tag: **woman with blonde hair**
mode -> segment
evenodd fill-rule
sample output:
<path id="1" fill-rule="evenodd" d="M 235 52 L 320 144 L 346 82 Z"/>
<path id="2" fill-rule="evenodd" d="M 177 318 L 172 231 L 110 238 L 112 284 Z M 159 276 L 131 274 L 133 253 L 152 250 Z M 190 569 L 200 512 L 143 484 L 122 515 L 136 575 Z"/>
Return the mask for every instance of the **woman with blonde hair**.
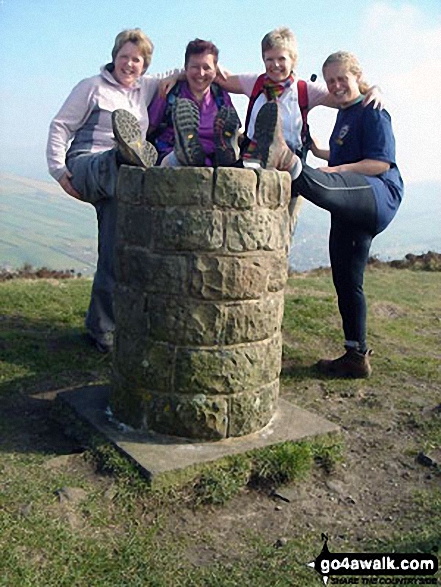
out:
<path id="1" fill-rule="evenodd" d="M 260 111 L 256 120 L 256 147 L 253 156 L 263 167 L 289 171 L 292 178 L 292 190 L 331 213 L 331 225 L 329 248 L 333 281 L 336 289 L 345 339 L 344 344 L 346 352 L 335 360 L 320 360 L 317 365 L 321 373 L 334 376 L 367 377 L 372 373 L 366 341 L 366 302 L 363 290 L 364 272 L 373 238 L 387 227 L 397 212 L 403 196 L 403 183 L 395 159 L 395 142 L 390 116 L 387 111 L 362 106 L 363 90 L 367 87 L 360 64 L 353 54 L 339 50 L 327 58 L 322 69 L 329 93 L 340 107 L 329 143 L 329 149 L 320 149 L 313 144 L 312 154 L 328 161 L 328 166 L 314 169 L 303 163 L 287 144 L 283 136 L 280 111 L 277 102 L 268 102 Z"/>
<path id="2" fill-rule="evenodd" d="M 298 60 L 298 51 L 296 38 L 292 30 L 287 27 L 279 27 L 265 34 L 261 42 L 261 52 L 266 72 L 262 74 L 234 74 L 222 68 L 216 80 L 227 92 L 247 95 L 250 99 L 245 122 L 245 141 L 241 149 L 245 161 L 252 159 L 255 146 L 255 123 L 259 110 L 269 101 L 277 101 L 280 112 L 283 136 L 290 149 L 305 159 L 309 139 L 307 131 L 307 113 L 319 105 L 337 108 L 338 104 L 333 96 L 328 90 L 325 84 L 315 81 L 299 79 L 296 71 Z M 381 107 L 381 95 L 374 85 L 371 89 L 367 87 L 363 89 L 364 106 L 372 102 L 375 107 Z"/>
<path id="3" fill-rule="evenodd" d="M 83 80 L 75 86 L 51 123 L 47 145 L 47 160 L 50 173 L 70 196 L 95 205 L 98 223 L 98 259 L 86 321 L 86 328 L 91 341 L 100 352 L 109 352 L 113 344 L 114 318 L 113 308 L 114 266 L 113 262 L 116 227 L 116 204 L 115 191 L 119 164 L 126 163 L 148 167 L 156 163 L 157 153 L 153 146 L 143 140 L 148 127 L 148 106 L 157 91 L 160 78 L 144 75 L 150 64 L 153 51 L 153 44 L 140 28 L 121 31 L 117 36 L 112 51 L 112 61 L 103 67 L 98 75 Z"/>

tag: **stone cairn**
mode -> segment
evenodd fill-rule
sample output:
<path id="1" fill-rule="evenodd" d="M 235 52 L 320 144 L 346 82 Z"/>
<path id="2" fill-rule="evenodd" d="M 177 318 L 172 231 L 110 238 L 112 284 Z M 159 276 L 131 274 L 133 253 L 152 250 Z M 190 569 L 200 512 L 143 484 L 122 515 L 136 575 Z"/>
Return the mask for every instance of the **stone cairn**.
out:
<path id="1" fill-rule="evenodd" d="M 281 333 L 290 231 L 289 224 L 290 176 L 286 173 L 229 168 L 150 168 L 121 167 L 118 185 L 118 225 L 115 304 L 116 328 L 114 368 L 110 406 L 117 419 L 135 428 L 194 439 L 215 440 L 245 435 L 262 429 L 274 415 L 277 405 L 282 348 Z"/>

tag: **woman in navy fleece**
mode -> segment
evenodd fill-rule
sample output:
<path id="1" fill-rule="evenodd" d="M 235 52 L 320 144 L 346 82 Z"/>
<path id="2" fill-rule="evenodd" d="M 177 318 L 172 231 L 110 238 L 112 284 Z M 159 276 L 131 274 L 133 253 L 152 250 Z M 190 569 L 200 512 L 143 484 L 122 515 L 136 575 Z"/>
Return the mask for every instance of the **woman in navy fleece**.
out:
<path id="1" fill-rule="evenodd" d="M 320 360 L 316 366 L 322 373 L 335 376 L 368 377 L 371 373 L 366 337 L 366 302 L 363 290 L 364 272 L 373 238 L 387 227 L 397 211 L 403 195 L 403 184 L 395 159 L 395 142 L 389 112 L 362 106 L 362 96 L 365 84 L 359 62 L 351 53 L 340 51 L 329 56 L 322 67 L 323 75 L 329 91 L 339 105 L 337 119 L 330 140 L 328 151 L 313 146 L 313 154 L 328 161 L 328 166 L 315 169 L 301 163 L 300 159 L 287 147 L 280 129 L 280 116 L 276 102 L 269 102 L 260 112 L 256 122 L 256 139 L 258 147 L 254 155 L 263 167 L 289 171 L 293 181 L 293 191 L 332 213 L 329 246 L 332 274 L 343 324 L 345 353 L 335 360 Z"/>

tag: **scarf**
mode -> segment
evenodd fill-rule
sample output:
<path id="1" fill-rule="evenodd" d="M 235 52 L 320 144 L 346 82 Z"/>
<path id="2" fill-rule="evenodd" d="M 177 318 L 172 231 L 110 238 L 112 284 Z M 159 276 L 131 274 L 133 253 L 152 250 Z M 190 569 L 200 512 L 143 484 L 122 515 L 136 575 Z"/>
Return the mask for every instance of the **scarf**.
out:
<path id="1" fill-rule="evenodd" d="M 285 90 L 291 86 L 295 79 L 292 73 L 284 82 L 280 83 L 274 82 L 266 76 L 263 86 L 262 92 L 263 92 L 268 102 L 269 101 L 273 101 L 278 99 L 282 95 Z M 256 149 L 256 142 L 253 140 L 251 140 L 243 156 L 244 159 L 252 159 Z"/>
<path id="2" fill-rule="evenodd" d="M 280 83 L 274 82 L 266 76 L 263 86 L 263 92 L 268 101 L 273 101 L 280 97 L 286 89 L 290 87 L 294 81 L 294 76 L 292 73 L 284 82 Z"/>

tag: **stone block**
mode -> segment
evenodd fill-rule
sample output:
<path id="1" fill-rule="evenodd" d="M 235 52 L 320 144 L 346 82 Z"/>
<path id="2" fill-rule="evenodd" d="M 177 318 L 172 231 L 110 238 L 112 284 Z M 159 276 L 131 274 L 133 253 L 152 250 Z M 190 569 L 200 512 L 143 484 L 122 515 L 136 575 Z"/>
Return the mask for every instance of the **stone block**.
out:
<path id="1" fill-rule="evenodd" d="M 160 296 L 152 296 L 149 301 L 149 311 L 151 328 L 150 333 L 153 339 L 185 346 L 192 346 L 196 345 L 209 346 L 221 344 L 225 329 L 225 310 L 223 306 L 213 303 L 197 303 L 188 299 Z"/>
<path id="2" fill-rule="evenodd" d="M 125 246 L 117 248 L 115 259 L 115 273 L 118 281 L 149 293 L 158 293 L 184 295 L 188 293 L 188 279 L 187 260 L 185 256 L 177 255 L 158 255 L 150 253 L 141 247 Z"/>
<path id="3" fill-rule="evenodd" d="M 216 170 L 214 191 L 214 203 L 221 207 L 243 209 L 253 208 L 256 204 L 256 197 L 257 177 L 255 172 L 249 169 L 229 168 L 219 168 Z"/>
<path id="4" fill-rule="evenodd" d="M 116 333 L 115 341 L 114 368 L 115 373 L 119 379 L 124 379 L 129 387 L 138 390 L 147 390 L 169 392 L 171 389 L 173 368 L 175 352 L 173 345 L 155 342 L 145 336 L 137 336 L 120 329 Z"/>
<path id="5" fill-rule="evenodd" d="M 246 435 L 261 429 L 267 425 L 276 410 L 279 392 L 279 380 L 277 379 L 268 385 L 256 390 L 246 393 L 235 394 L 230 400 L 229 423 L 228 436 L 233 437 Z"/>
<path id="6" fill-rule="evenodd" d="M 267 241 L 264 247 L 265 250 L 278 251 L 285 251 L 287 254 L 289 249 L 291 236 L 290 229 L 290 218 L 288 210 L 285 208 L 281 209 L 269 211 L 270 223 L 270 230 Z"/>
<path id="7" fill-rule="evenodd" d="M 259 205 L 272 209 L 276 209 L 282 207 L 287 207 L 291 197 L 291 178 L 288 172 L 281 172 L 274 170 L 257 170 L 258 182 L 258 187 L 257 191 L 258 195 L 258 201 Z"/>
<path id="8" fill-rule="evenodd" d="M 264 250 L 274 251 L 279 250 L 285 250 L 289 243 L 290 234 L 289 231 L 289 215 L 286 209 L 281 209 L 273 210 L 262 208 L 264 209 L 253 210 L 237 213 L 229 214 L 227 219 L 226 236 L 226 246 L 229 251 L 238 252 Z"/>
<path id="9" fill-rule="evenodd" d="M 226 237 L 226 248 L 231 251 L 235 252 L 254 251 L 264 248 L 270 236 L 270 219 L 268 214 L 268 210 L 263 209 L 246 211 L 240 213 L 232 213 L 227 216 Z"/>
<path id="10" fill-rule="evenodd" d="M 144 190 L 144 200 L 147 205 L 156 207 L 193 206 L 207 207 L 212 203 L 213 179 L 213 168 L 196 168 L 192 167 L 168 168 L 153 167 L 145 171 Z"/>
<path id="11" fill-rule="evenodd" d="M 272 267 L 272 258 L 266 258 L 261 255 L 237 256 L 212 256 L 202 255 L 193 257 L 190 267 L 191 282 L 190 291 L 191 295 L 197 298 L 208 300 L 242 300 L 259 298 L 267 291 L 268 274 L 274 271 Z"/>
<path id="12" fill-rule="evenodd" d="M 226 345 L 232 345 L 242 343 L 253 342 L 270 338 L 280 332 L 284 306 L 284 299 L 283 294 L 270 294 L 264 298 L 243 303 L 231 304 L 226 304 L 226 317 L 224 343 Z"/>
<path id="13" fill-rule="evenodd" d="M 221 394 L 234 394 L 259 388 L 263 385 L 271 382 L 279 377 L 281 366 L 281 336 L 278 335 L 267 341 L 232 347 L 226 347 L 214 349 L 191 349 L 177 348 L 175 379 L 175 391 L 179 393 L 212 395 Z"/>
<path id="14" fill-rule="evenodd" d="M 117 197 L 119 201 L 134 205 L 139 205 L 144 202 L 143 191 L 144 175 L 145 171 L 143 168 L 134 166 L 122 165 L 119 170 L 117 184 Z"/>
<path id="15" fill-rule="evenodd" d="M 151 247 L 150 246 L 152 235 L 152 213 L 150 209 L 146 207 L 128 204 L 124 202 L 120 202 L 118 206 L 117 231 L 118 239 L 118 244 L 131 244 L 147 248 Z"/>
<path id="16" fill-rule="evenodd" d="M 149 316 L 147 310 L 147 295 L 141 291 L 117 283 L 114 292 L 114 301 L 115 321 L 117 330 L 122 329 L 127 333 L 131 335 L 147 335 L 149 328 Z"/>
<path id="17" fill-rule="evenodd" d="M 143 414 L 140 408 L 143 402 L 142 395 L 142 390 L 136 387 L 131 385 L 129 381 L 124 377 L 119 376 L 115 371 L 112 375 L 111 393 L 109 397 L 109 406 L 113 414 L 117 417 L 120 422 L 137 429 L 141 428 L 143 424 Z"/>
<path id="18" fill-rule="evenodd" d="M 287 256 L 284 252 L 272 255 L 270 261 L 270 269 L 268 273 L 268 283 L 267 287 L 269 292 L 277 292 L 282 291 L 285 286 L 288 276 L 288 265 Z"/>
<path id="19" fill-rule="evenodd" d="M 224 397 L 209 397 L 203 394 L 194 394 L 186 396 L 171 394 L 167 395 L 148 393 L 143 396 L 143 409 L 144 415 L 143 428 L 164 434 L 207 440 L 219 440 L 226 437 L 228 422 L 228 403 Z"/>
<path id="20" fill-rule="evenodd" d="M 154 214 L 154 239 L 156 251 L 165 250 L 192 251 L 196 250 L 205 251 L 214 251 L 220 249 L 223 244 L 223 223 L 221 210 L 198 210 L 170 208 L 165 210 L 156 210 Z"/>

